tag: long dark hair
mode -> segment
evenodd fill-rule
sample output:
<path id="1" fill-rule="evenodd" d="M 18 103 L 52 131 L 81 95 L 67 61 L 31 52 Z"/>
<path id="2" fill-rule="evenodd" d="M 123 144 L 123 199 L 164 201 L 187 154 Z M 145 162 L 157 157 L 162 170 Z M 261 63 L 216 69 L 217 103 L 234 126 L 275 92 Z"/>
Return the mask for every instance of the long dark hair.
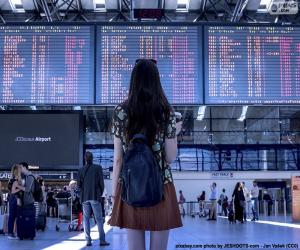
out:
<path id="1" fill-rule="evenodd" d="M 128 143 L 133 136 L 133 135 L 141 132 L 145 134 L 149 143 L 153 143 L 156 135 L 159 131 L 162 125 L 168 120 L 172 109 L 165 95 L 161 85 L 159 73 L 156 65 L 151 60 L 141 59 L 134 67 L 131 75 L 129 93 L 128 99 L 124 103 L 127 109 L 128 117 L 128 123 L 126 127 L 126 139 Z"/>
<path id="2" fill-rule="evenodd" d="M 237 182 L 234 189 L 233 193 L 232 197 L 233 196 L 237 195 L 238 190 L 240 186 L 240 182 Z"/>

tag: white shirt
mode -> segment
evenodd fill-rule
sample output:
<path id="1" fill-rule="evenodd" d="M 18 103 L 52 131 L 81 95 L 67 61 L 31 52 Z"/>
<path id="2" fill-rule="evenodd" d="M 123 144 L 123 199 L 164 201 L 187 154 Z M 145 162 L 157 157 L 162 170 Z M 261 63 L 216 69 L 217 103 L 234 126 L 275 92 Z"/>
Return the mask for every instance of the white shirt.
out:
<path id="1" fill-rule="evenodd" d="M 257 186 L 255 188 L 254 186 L 251 190 L 251 198 L 258 198 L 259 194 L 259 190 Z"/>

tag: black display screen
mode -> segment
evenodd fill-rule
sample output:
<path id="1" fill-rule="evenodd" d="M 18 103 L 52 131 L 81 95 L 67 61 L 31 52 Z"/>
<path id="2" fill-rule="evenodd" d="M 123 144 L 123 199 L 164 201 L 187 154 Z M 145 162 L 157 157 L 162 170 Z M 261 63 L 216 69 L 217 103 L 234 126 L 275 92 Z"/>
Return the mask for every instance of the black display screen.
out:
<path id="1" fill-rule="evenodd" d="M 131 72 L 135 64 L 136 59 L 141 58 L 155 59 L 160 72 L 161 82 L 166 95 L 170 103 L 175 104 L 199 104 L 203 103 L 201 60 L 201 27 L 196 26 L 170 25 L 130 25 L 126 26 L 105 25 L 103 26 L 98 26 L 97 33 L 97 61 L 96 104 L 118 104 L 125 100 L 128 94 L 129 85 Z"/>
<path id="2" fill-rule="evenodd" d="M 0 78 L 0 103 L 5 104 L 17 105 L 36 104 L 93 104 L 94 100 L 94 50 L 93 46 L 94 42 L 94 26 L 65 25 L 61 26 L 45 25 L 17 25 L 15 26 L 0 26 Z"/>
<path id="3" fill-rule="evenodd" d="M 0 133 L 0 168 L 5 169 L 9 169 L 13 164 L 26 161 L 29 165 L 36 166 L 40 169 L 57 169 L 61 170 L 68 169 L 78 169 L 79 166 L 82 166 L 82 149 L 83 143 L 82 112 L 75 112 L 69 113 L 43 113 L 39 112 L 19 113 L 14 112 L 10 113 L 0 112 L 0 122 L 1 126 Z"/>
<path id="4" fill-rule="evenodd" d="M 205 77 L 205 104 L 300 104 L 300 27 L 260 26 L 204 26 L 204 47 Z"/>

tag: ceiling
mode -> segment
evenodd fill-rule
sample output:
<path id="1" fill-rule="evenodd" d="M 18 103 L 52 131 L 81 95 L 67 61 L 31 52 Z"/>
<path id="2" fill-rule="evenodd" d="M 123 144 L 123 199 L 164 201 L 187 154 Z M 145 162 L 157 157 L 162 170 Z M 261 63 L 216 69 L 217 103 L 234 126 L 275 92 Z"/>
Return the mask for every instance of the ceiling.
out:
<path id="1" fill-rule="evenodd" d="M 284 22 L 299 23 L 299 14 L 287 16 L 272 16 L 267 13 L 265 2 L 271 0 L 0 0 L 0 19 L 3 23 L 8 22 L 21 22 L 46 21 L 50 22 L 55 21 L 119 21 L 134 21 L 132 14 L 132 9 L 148 8 L 153 9 L 165 9 L 166 14 L 161 21 L 207 21 L 230 22 Z"/>

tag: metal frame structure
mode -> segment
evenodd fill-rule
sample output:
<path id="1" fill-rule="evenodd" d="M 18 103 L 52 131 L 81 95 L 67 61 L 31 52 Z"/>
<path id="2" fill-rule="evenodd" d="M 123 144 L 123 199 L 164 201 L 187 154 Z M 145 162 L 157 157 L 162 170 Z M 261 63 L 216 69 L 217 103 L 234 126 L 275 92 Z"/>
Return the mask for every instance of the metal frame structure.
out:
<path id="1" fill-rule="evenodd" d="M 177 0 L 153 0 L 152 2 L 141 0 L 105 0 L 106 3 L 103 8 L 98 9 L 94 0 L 22 0 L 24 8 L 21 12 L 12 7 L 10 8 L 7 0 L 0 0 L 0 22 L 4 23 L 17 21 L 20 22 L 33 22 L 37 21 L 54 22 L 66 21 L 71 22 L 91 22 L 98 21 L 111 22 L 134 21 L 142 21 L 133 19 L 133 8 L 137 2 L 139 8 L 143 8 L 143 4 L 147 7 L 150 3 L 152 8 L 165 9 L 165 16 L 160 19 L 151 21 L 174 22 L 180 21 L 195 22 L 203 22 L 210 21 L 223 22 L 260 23 L 264 22 L 273 23 L 285 23 L 296 24 L 300 23 L 300 14 L 288 16 L 289 15 L 272 16 L 265 12 L 258 11 L 260 4 L 260 0 L 189 0 L 185 8 L 181 8 L 178 4 Z"/>

